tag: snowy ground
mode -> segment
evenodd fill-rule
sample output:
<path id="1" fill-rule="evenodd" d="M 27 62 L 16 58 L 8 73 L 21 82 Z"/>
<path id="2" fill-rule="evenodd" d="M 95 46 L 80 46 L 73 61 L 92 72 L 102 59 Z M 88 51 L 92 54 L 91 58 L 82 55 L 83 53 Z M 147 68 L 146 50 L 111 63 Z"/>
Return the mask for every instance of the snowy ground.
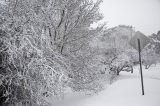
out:
<path id="1" fill-rule="evenodd" d="M 152 66 L 147 70 L 143 67 L 144 85 L 145 94 L 146 95 L 142 96 L 141 87 L 140 75 L 139 70 L 139 66 L 136 66 L 134 69 L 134 73 L 132 74 L 128 72 L 121 72 L 119 76 L 116 81 L 109 86 L 103 91 L 101 92 L 97 95 L 90 97 L 76 96 L 74 96 L 78 94 L 76 94 L 71 98 L 55 106 L 160 106 L 160 64 L 155 66 L 154 65 Z"/>

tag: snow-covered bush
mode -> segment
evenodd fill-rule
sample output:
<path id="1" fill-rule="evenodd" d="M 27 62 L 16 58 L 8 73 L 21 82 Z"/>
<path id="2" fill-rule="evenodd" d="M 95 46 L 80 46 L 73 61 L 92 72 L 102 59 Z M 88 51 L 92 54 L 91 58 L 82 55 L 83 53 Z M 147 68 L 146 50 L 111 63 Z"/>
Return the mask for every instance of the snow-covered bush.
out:
<path id="1" fill-rule="evenodd" d="M 89 50 L 87 54 L 86 55 L 74 57 L 74 58 L 69 60 L 71 60 L 71 71 L 69 73 L 69 80 L 68 84 L 73 90 L 74 91 L 81 91 L 93 93 L 96 93 L 102 90 L 103 89 L 103 85 L 101 81 L 102 81 L 103 78 L 101 77 L 105 77 L 104 74 L 100 68 L 101 68 L 100 59 L 96 52 L 98 51 L 95 51 Z"/>
<path id="2" fill-rule="evenodd" d="M 47 95 L 55 96 L 60 99 L 63 95 L 63 88 L 64 82 L 63 80 L 65 76 L 65 71 L 67 70 L 67 66 L 64 58 L 59 54 L 55 52 L 51 49 L 46 47 L 42 48 L 38 47 L 39 46 L 43 43 L 45 43 L 45 39 L 44 41 L 40 41 L 37 39 L 32 38 L 32 36 L 27 36 L 21 35 L 21 39 L 18 41 L 11 36 L 7 39 L 7 35 L 3 37 L 1 37 L 1 44 L 3 44 L 1 50 L 0 54 L 1 62 L 0 66 L 1 70 L 0 74 L 1 76 L 1 95 L 6 98 L 5 103 L 7 104 L 11 104 L 16 105 L 16 103 L 20 104 L 19 103 L 31 105 L 44 104 L 45 102 L 44 97 L 45 97 L 44 93 L 47 92 Z M 9 31 L 7 34 L 9 35 Z"/>
<path id="3" fill-rule="evenodd" d="M 8 1 L 4 7 L 4 8 L 8 8 L 1 14 L 0 18 L 4 21 L 0 25 L 0 56 L 1 60 L 0 67 L 1 71 L 0 72 L 0 90 L 1 100 L 3 100 L 2 105 L 24 105 L 31 106 L 42 105 L 47 104 L 44 98 L 47 95 L 56 96 L 54 97 L 60 98 L 63 96 L 63 92 L 65 72 L 67 68 L 66 62 L 62 55 L 54 51 L 50 44 L 50 39 L 48 34 L 44 32 L 43 28 L 40 24 L 44 23 L 39 21 L 39 20 L 32 22 L 35 18 L 32 9 L 31 4 L 26 0 L 22 2 L 18 1 L 16 2 L 12 1 Z"/>

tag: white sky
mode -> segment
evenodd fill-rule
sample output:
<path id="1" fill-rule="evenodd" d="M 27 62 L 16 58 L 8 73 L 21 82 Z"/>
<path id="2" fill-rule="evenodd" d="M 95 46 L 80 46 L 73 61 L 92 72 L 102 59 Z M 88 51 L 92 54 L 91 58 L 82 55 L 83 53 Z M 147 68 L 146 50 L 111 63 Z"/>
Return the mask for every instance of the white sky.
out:
<path id="1" fill-rule="evenodd" d="M 131 25 L 136 28 L 135 29 L 140 31 L 147 35 L 154 33 L 157 33 L 158 30 L 160 30 L 160 0 L 103 0 L 103 2 L 100 7 L 100 11 L 103 13 L 104 17 L 103 21 L 107 22 L 107 26 L 109 27 L 113 27 L 121 24 L 122 25 Z"/>

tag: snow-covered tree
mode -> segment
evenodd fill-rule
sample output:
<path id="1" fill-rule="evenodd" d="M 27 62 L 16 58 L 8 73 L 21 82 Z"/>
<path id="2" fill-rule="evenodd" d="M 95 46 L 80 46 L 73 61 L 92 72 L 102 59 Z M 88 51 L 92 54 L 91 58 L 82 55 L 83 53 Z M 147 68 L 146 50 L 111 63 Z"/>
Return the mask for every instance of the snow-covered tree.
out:
<path id="1" fill-rule="evenodd" d="M 94 90 L 98 88 L 96 87 L 99 83 L 95 82 L 97 78 L 96 71 L 93 66 L 89 64 L 91 62 L 93 54 L 92 50 L 89 45 L 89 41 L 91 37 L 101 32 L 103 25 L 95 29 L 91 29 L 90 26 L 93 22 L 99 21 L 102 17 L 98 10 L 99 5 L 101 1 L 94 2 L 91 0 L 9 0 L 5 1 L 4 5 L 1 5 L 0 20 L 0 68 L 4 71 L 0 71 L 0 87 L 1 89 L 0 94 L 4 99 L 3 104 L 20 105 L 46 105 L 45 96 L 53 96 L 58 99 L 63 97 L 63 91 L 65 86 L 70 86 L 70 84 L 73 89 L 76 86 L 80 86 L 80 89 L 90 88 Z M 74 78 L 69 79 L 73 73 Z M 84 57 L 83 54 L 87 54 Z M 92 68 L 94 70 L 92 73 Z M 61 55 L 66 54 L 68 55 Z"/>
<path id="2" fill-rule="evenodd" d="M 157 34 L 153 34 L 149 37 L 152 39 L 151 45 L 153 46 L 154 44 L 154 49 L 157 54 L 160 54 L 160 31 L 158 31 Z"/>
<path id="3" fill-rule="evenodd" d="M 156 57 L 159 57 L 160 55 L 160 51 L 159 53 L 160 49 L 160 42 L 159 35 L 160 37 L 160 33 L 158 30 L 157 34 L 153 34 L 149 36 L 150 41 L 148 45 L 146 46 L 142 52 L 142 58 L 143 62 L 147 69 L 148 68 L 153 64 L 156 64 L 160 62 L 160 59 Z"/>

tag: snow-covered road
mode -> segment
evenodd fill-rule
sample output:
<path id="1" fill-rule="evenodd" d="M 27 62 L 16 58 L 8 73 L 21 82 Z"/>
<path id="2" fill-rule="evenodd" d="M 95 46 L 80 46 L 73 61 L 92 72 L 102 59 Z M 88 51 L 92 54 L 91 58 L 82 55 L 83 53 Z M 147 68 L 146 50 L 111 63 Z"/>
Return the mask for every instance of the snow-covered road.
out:
<path id="1" fill-rule="evenodd" d="M 76 100 L 76 103 L 74 100 L 68 101 L 68 104 L 63 105 L 66 106 L 160 106 L 160 65 L 155 66 L 153 65 L 149 70 L 145 70 L 143 67 L 144 82 L 144 86 L 145 94 L 146 95 L 142 96 L 141 88 L 141 84 L 139 71 L 139 67 L 137 65 L 134 69 L 134 73 L 132 74 L 128 72 L 121 72 L 119 76 L 115 82 L 114 82 L 103 91 L 101 92 L 97 95 L 90 97 L 82 98 L 78 100 Z"/>

